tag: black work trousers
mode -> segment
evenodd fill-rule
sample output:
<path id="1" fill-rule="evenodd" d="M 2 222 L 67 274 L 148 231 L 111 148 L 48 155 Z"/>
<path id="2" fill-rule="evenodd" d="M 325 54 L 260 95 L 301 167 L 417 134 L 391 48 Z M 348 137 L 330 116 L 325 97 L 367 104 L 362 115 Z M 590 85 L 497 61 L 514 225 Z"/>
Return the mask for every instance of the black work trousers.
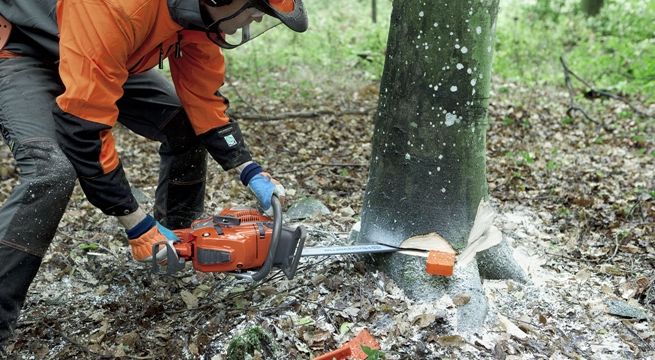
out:
<path id="1" fill-rule="evenodd" d="M 76 176 L 74 169 L 58 146 L 52 112 L 55 98 L 64 91 L 59 78 L 56 65 L 31 57 L 0 59 L 0 130 L 6 143 L 10 148 L 19 169 L 20 181 L 0 208 L 0 344 L 11 335 L 29 287 L 53 238 L 59 222 L 64 212 L 75 184 Z M 172 229 L 186 227 L 202 213 L 206 178 L 206 152 L 196 137 L 171 83 L 161 74 L 155 70 L 130 77 L 124 87 L 124 95 L 117 104 L 119 109 L 119 122 L 136 133 L 161 142 L 159 179 L 156 195 L 154 215 L 161 223 Z"/>

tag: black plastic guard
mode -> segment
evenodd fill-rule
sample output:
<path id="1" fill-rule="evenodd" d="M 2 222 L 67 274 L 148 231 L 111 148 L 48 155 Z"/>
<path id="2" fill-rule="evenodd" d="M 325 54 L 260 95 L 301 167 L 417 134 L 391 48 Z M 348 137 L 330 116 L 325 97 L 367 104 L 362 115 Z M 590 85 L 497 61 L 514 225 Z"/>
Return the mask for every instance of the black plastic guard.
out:
<path id="1" fill-rule="evenodd" d="M 273 266 L 282 270 L 288 279 L 291 279 L 295 276 L 304 245 L 306 234 L 305 230 L 300 226 L 294 229 L 289 227 L 284 226 L 282 229 L 281 236 L 276 253 L 275 254 Z"/>
<path id="2" fill-rule="evenodd" d="M 157 254 L 161 245 L 164 245 L 166 248 L 166 252 L 165 271 L 161 269 L 164 267 L 161 261 L 158 261 L 154 255 L 151 261 L 152 267 L 152 272 L 161 275 L 166 274 L 171 275 L 178 271 L 184 269 L 185 263 L 184 259 L 179 258 L 175 249 L 170 243 L 162 241 L 153 245 L 152 253 Z"/>

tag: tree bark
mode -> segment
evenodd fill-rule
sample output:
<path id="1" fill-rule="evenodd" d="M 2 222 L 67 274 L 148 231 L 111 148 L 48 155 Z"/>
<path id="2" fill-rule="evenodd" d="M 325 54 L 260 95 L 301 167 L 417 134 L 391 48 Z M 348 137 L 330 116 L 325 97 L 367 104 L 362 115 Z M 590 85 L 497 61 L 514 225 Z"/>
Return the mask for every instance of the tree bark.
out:
<path id="1" fill-rule="evenodd" d="M 436 230 L 456 248 L 463 249 L 480 200 L 487 195 L 485 151 L 487 121 L 486 114 L 490 81 L 494 30 L 498 1 L 470 1 L 447 0 L 427 2 L 420 0 L 395 0 L 392 17 L 373 140 L 373 149 L 362 217 L 362 236 L 369 240 L 395 245 L 414 235 L 428 233 Z"/>
<path id="2" fill-rule="evenodd" d="M 480 201 L 488 196 L 485 151 L 491 68 L 498 0 L 443 0 L 426 2 L 422 0 L 394 0 L 386 57 L 375 124 L 370 171 L 364 202 L 359 241 L 382 243 L 397 246 L 410 237 L 436 232 L 446 239 L 457 251 L 465 248 Z M 458 328 L 463 330 L 476 328 L 486 315 L 486 300 L 480 284 L 478 265 L 475 261 L 457 270 L 453 278 L 435 278 L 425 274 L 425 258 L 395 254 L 381 257 L 379 265 L 410 297 L 426 300 L 438 299 L 445 294 L 455 295 L 465 293 L 472 300 L 460 309 Z M 488 250 L 503 254 L 497 247 Z"/>
<path id="3" fill-rule="evenodd" d="M 591 17 L 595 16 L 599 14 L 601 9 L 604 4 L 604 0 L 582 0 L 581 3 L 581 7 L 583 11 L 587 16 Z"/>

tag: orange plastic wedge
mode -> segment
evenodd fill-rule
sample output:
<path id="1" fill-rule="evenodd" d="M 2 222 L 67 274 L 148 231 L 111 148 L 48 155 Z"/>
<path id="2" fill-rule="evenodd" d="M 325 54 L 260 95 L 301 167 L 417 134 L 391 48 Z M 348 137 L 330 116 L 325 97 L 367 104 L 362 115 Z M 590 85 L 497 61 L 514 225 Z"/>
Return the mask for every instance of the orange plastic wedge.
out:
<path id="1" fill-rule="evenodd" d="M 455 261 L 456 257 L 454 253 L 447 252 L 441 251 L 433 250 L 429 251 L 426 266 L 426 272 L 432 275 L 443 276 L 451 276 L 454 271 Z"/>
<path id="2" fill-rule="evenodd" d="M 314 358 L 314 360 L 338 360 L 359 359 L 363 360 L 367 358 L 367 356 L 362 349 L 362 344 L 372 349 L 380 349 L 379 344 L 366 329 L 363 329 L 357 336 L 346 343 L 340 348 L 336 350 L 318 357 Z"/>

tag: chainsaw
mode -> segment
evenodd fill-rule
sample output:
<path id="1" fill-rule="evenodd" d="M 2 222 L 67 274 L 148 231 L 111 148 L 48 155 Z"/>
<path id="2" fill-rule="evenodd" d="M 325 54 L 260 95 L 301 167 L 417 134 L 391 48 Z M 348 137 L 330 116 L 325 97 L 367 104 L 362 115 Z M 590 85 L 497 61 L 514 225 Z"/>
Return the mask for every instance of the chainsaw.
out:
<path id="1" fill-rule="evenodd" d="M 327 256 L 347 254 L 359 254 L 388 253 L 408 250 L 376 243 L 340 246 L 305 248 L 306 230 L 301 226 L 294 228 L 282 224 L 282 206 L 277 196 L 273 195 L 272 200 L 273 218 L 251 208 L 233 208 L 223 209 L 218 215 L 193 221 L 189 228 L 174 231 L 180 240 L 173 243 L 162 242 L 153 245 L 153 253 L 158 253 L 162 245 L 166 247 L 166 267 L 165 272 L 159 260 L 153 258 L 152 265 L 153 272 L 160 274 L 172 274 L 183 269 L 187 261 L 192 262 L 195 270 L 202 272 L 222 272 L 255 282 L 263 280 L 275 268 L 280 269 L 289 280 L 295 276 L 301 256 Z M 434 255 L 430 251 L 427 272 L 437 275 L 451 275 L 442 271 L 437 274 L 430 270 L 430 258 Z"/>

